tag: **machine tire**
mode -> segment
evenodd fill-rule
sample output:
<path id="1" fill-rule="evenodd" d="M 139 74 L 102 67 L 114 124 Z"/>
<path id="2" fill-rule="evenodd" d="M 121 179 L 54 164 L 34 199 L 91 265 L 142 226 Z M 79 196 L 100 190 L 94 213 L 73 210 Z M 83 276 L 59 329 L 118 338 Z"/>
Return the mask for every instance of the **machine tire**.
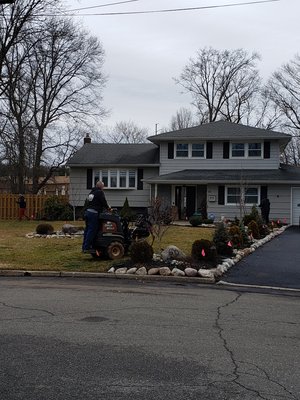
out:
<path id="1" fill-rule="evenodd" d="M 112 260 L 119 259 L 123 257 L 125 252 L 124 247 L 121 242 L 112 242 L 107 248 L 107 253 L 108 257 Z"/>

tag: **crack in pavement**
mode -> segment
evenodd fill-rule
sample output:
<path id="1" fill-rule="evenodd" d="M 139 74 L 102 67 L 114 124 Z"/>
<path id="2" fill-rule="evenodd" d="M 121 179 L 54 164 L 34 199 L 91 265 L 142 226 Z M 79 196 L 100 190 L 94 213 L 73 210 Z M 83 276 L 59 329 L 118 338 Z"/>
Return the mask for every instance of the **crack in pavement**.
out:
<path id="1" fill-rule="evenodd" d="M 35 308 L 29 308 L 16 306 L 10 305 L 6 303 L 2 302 L 0 302 L 0 306 L 1 305 L 4 307 L 15 309 L 19 309 L 25 311 L 36 311 L 45 313 L 52 316 L 55 316 L 55 314 L 47 310 Z"/>
<path id="2" fill-rule="evenodd" d="M 239 381 L 241 375 L 252 376 L 259 376 L 254 374 L 249 371 L 244 372 L 240 370 L 240 364 L 246 364 L 251 365 L 254 367 L 264 375 L 263 379 L 265 379 L 269 382 L 284 390 L 285 393 L 289 395 L 289 399 L 290 398 L 297 400 L 294 394 L 287 389 L 284 385 L 273 380 L 267 372 L 262 368 L 254 364 L 249 363 L 237 360 L 234 355 L 234 351 L 230 347 L 226 339 L 225 334 L 225 330 L 221 324 L 222 310 L 228 307 L 237 302 L 241 298 L 242 294 L 238 292 L 234 299 L 221 306 L 217 307 L 217 315 L 215 321 L 215 325 L 218 331 L 218 335 L 223 344 L 223 347 L 226 351 L 230 359 L 233 366 L 233 370 L 232 374 L 234 378 L 229 381 L 234 383 L 241 388 L 247 391 L 255 393 L 258 399 L 269 400 L 271 395 L 265 394 L 269 397 L 264 397 L 260 390 L 255 390 L 254 388 L 248 387 L 240 382 Z M 210 384 L 214 385 L 214 381 Z M 275 396 L 272 394 L 273 398 Z"/>

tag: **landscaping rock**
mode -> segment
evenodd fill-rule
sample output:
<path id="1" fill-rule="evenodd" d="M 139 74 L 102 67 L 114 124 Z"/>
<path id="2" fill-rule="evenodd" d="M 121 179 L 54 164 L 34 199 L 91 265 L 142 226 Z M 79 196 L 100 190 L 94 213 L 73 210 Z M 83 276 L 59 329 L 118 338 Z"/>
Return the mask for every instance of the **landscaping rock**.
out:
<path id="1" fill-rule="evenodd" d="M 115 269 L 116 268 L 112 267 L 108 270 L 108 273 L 115 273 Z"/>
<path id="2" fill-rule="evenodd" d="M 173 276 L 185 276 L 185 272 L 177 268 L 173 268 L 173 270 L 171 272 Z"/>
<path id="3" fill-rule="evenodd" d="M 158 275 L 159 273 L 159 269 L 158 267 L 156 268 L 150 268 L 148 272 L 148 275 Z"/>
<path id="4" fill-rule="evenodd" d="M 141 267 L 137 269 L 136 274 L 139 275 L 147 275 L 147 269 L 145 267 Z"/>
<path id="5" fill-rule="evenodd" d="M 166 249 L 162 251 L 161 256 L 164 261 L 172 260 L 174 259 L 178 260 L 182 260 L 186 259 L 186 254 L 177 247 L 172 245 L 171 245 L 166 248 Z"/>
<path id="6" fill-rule="evenodd" d="M 198 271 L 196 269 L 192 268 L 186 268 L 184 271 L 186 276 L 190 277 L 194 277 L 198 275 Z"/>
<path id="7" fill-rule="evenodd" d="M 198 274 L 200 277 L 209 278 L 214 278 L 215 276 L 214 272 L 210 270 L 203 269 L 199 269 Z"/>
<path id="8" fill-rule="evenodd" d="M 135 274 L 137 270 L 137 268 L 135 267 L 133 267 L 127 270 L 127 274 Z"/>
<path id="9" fill-rule="evenodd" d="M 121 267 L 123 268 L 119 268 L 114 272 L 117 274 L 126 274 L 127 272 L 127 268 L 125 267 Z"/>
<path id="10" fill-rule="evenodd" d="M 167 276 L 171 275 L 171 271 L 169 267 L 160 267 L 159 270 L 159 274 L 163 276 Z"/>

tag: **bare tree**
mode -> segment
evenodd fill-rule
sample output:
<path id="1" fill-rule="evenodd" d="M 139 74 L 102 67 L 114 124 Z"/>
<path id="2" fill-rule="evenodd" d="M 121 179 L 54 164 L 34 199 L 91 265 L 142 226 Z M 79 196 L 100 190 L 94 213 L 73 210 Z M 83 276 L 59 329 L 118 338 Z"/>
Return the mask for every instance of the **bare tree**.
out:
<path id="1" fill-rule="evenodd" d="M 113 128 L 106 127 L 104 134 L 100 134 L 100 139 L 105 143 L 144 143 L 147 141 L 148 131 L 146 128 L 140 127 L 132 121 L 121 121 L 117 122 Z"/>
<path id="2" fill-rule="evenodd" d="M 295 165 L 299 165 L 300 161 L 299 157 L 300 153 L 300 55 L 297 54 L 291 61 L 283 65 L 278 71 L 274 72 L 267 85 L 266 91 L 268 96 L 276 107 L 279 109 L 281 118 L 281 128 L 294 136 L 293 139 L 286 148 L 282 157 L 284 162 Z"/>
<path id="3" fill-rule="evenodd" d="M 90 116 L 101 118 L 105 113 L 101 105 L 102 98 L 101 93 L 106 80 L 101 71 L 104 58 L 104 51 L 98 39 L 90 35 L 68 19 L 51 18 L 43 21 L 43 29 L 28 35 L 15 45 L 6 55 L 4 64 L 7 77 L 7 81 L 0 104 L 1 109 L 2 121 L 8 121 L 2 129 L 2 136 L 4 148 L 8 145 L 7 138 L 14 143 L 19 161 L 19 190 L 23 185 L 26 167 L 32 171 L 33 191 L 36 194 L 51 176 L 54 170 L 65 162 L 75 149 L 79 139 L 78 132 L 75 127 Z M 50 166 L 43 182 L 39 182 L 40 169 L 45 165 Z"/>
<path id="4" fill-rule="evenodd" d="M 238 123 L 247 117 L 252 110 L 255 100 L 260 88 L 260 79 L 256 66 L 256 62 L 260 59 L 259 55 L 255 53 L 248 55 L 246 51 L 239 49 L 230 51 L 226 50 L 221 51 L 211 48 L 207 49 L 205 48 L 198 51 L 196 58 L 189 61 L 179 78 L 174 80 L 192 95 L 193 102 L 192 103 L 197 109 L 201 123 L 211 122 L 222 119 Z"/>
<path id="5" fill-rule="evenodd" d="M 183 107 L 182 106 L 171 119 L 170 128 L 172 130 L 179 130 L 191 127 L 198 124 L 194 120 L 194 118 L 191 110 Z"/>

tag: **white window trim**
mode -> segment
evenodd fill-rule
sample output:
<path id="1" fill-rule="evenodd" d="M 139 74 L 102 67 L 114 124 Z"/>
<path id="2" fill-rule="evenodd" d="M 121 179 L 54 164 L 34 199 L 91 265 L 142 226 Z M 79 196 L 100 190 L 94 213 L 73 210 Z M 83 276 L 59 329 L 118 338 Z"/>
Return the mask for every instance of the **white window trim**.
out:
<path id="1" fill-rule="evenodd" d="M 232 206 L 236 206 L 240 204 L 239 202 L 231 203 L 230 203 L 227 201 L 228 197 L 228 188 L 240 188 L 242 193 L 244 188 L 248 189 L 253 188 L 257 189 L 257 202 L 255 203 L 245 203 L 246 206 L 251 206 L 256 205 L 260 202 L 259 201 L 261 194 L 261 187 L 256 185 L 248 185 L 245 187 L 244 187 L 241 185 L 229 185 L 225 186 L 225 205 Z"/>
<path id="2" fill-rule="evenodd" d="M 198 142 L 188 143 L 181 141 L 179 142 L 174 142 L 174 159 L 206 159 L 206 142 L 202 141 Z M 204 154 L 202 157 L 198 157 L 192 156 L 192 145 L 194 144 L 203 144 L 204 146 Z M 187 144 L 188 146 L 188 155 L 187 157 L 177 156 L 177 145 L 180 144 Z"/>
<path id="3" fill-rule="evenodd" d="M 247 142 L 237 141 L 231 141 L 230 144 L 230 159 L 253 159 L 263 159 L 264 149 L 264 142 L 262 141 L 251 141 Z M 237 144 L 239 143 L 244 144 L 244 156 L 243 156 L 235 157 L 237 156 L 232 156 L 232 146 L 233 144 Z M 249 144 L 254 144 L 252 143 L 257 143 L 261 144 L 261 155 L 259 156 L 249 156 Z"/>
<path id="4" fill-rule="evenodd" d="M 118 168 L 120 169 L 114 168 L 104 168 L 102 169 L 94 172 L 93 182 L 94 180 L 95 182 L 95 178 L 99 176 L 99 180 L 103 182 L 103 171 L 107 171 L 108 173 L 108 183 L 107 187 L 105 184 L 105 189 L 112 190 L 136 190 L 137 188 L 137 169 L 133 168 Z M 112 187 L 110 186 L 111 178 L 111 172 L 117 172 L 117 185 L 116 187 Z M 121 187 L 120 184 L 120 172 L 122 171 L 126 171 L 126 186 Z M 135 171 L 135 186 L 129 186 L 129 171 Z"/>

